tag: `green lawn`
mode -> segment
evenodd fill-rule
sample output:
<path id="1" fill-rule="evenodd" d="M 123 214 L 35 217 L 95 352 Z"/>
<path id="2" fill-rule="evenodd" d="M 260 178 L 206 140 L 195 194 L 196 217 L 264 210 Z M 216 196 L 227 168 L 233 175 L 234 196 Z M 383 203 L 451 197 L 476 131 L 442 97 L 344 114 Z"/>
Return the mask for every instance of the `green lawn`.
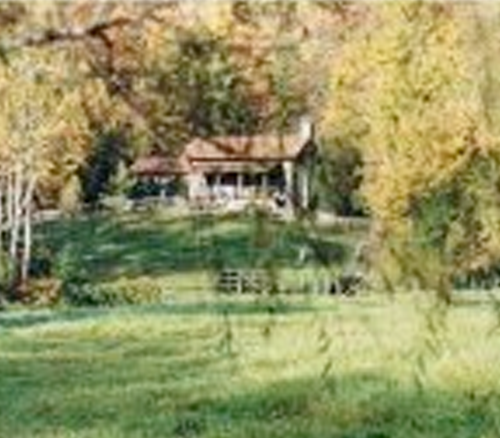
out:
<path id="1" fill-rule="evenodd" d="M 109 309 L 8 312 L 0 315 L 0 437 L 246 437 L 439 438 L 500 437 L 500 335 L 497 330 L 497 317 L 490 303 L 472 302 L 449 308 L 445 327 L 431 329 L 428 318 L 429 303 L 409 297 L 371 296 L 353 298 L 297 297 L 271 301 L 263 298 L 215 298 L 197 301 L 181 299 L 159 306 Z"/>
<path id="2" fill-rule="evenodd" d="M 495 306 L 481 293 L 462 292 L 468 298 L 448 309 L 445 319 L 436 324 L 437 311 L 424 295 L 390 297 L 373 293 L 350 298 L 307 294 L 236 297 L 217 295 L 210 290 L 210 273 L 218 266 L 246 267 L 272 262 L 283 280 L 296 287 L 304 280 L 314 282 L 323 272 L 318 261 L 298 262 L 298 253 L 308 238 L 297 225 L 273 222 L 259 223 L 246 217 L 220 219 L 175 217 L 163 210 L 144 214 L 102 215 L 48 223 L 36 229 L 37 248 L 43 247 L 60 259 L 67 258 L 90 275 L 91 282 L 139 289 L 158 287 L 165 291 L 164 303 L 148 306 L 84 309 L 25 310 L 0 313 L 0 437 L 79 437 L 205 437 L 460 438 L 489 438 L 500 437 L 500 336 Z M 363 237 L 363 230 L 347 232 L 334 228 L 321 230 L 316 239 L 329 255 L 332 270 L 347 266 L 354 247 Z"/>
<path id="3" fill-rule="evenodd" d="M 284 287 L 298 288 L 300 282 L 316 277 L 324 268 L 309 254 L 305 261 L 300 261 L 300 251 L 310 237 L 296 224 L 267 220 L 261 223 L 248 216 L 239 216 L 215 218 L 209 216 L 187 217 L 177 217 L 165 209 L 156 211 L 115 215 L 96 215 L 52 222 L 37 227 L 37 247 L 48 249 L 57 258 L 65 257 L 89 274 L 93 282 L 112 284 L 118 282 L 123 286 L 127 284 L 156 283 L 168 291 L 178 292 L 206 291 L 214 283 L 210 275 L 219 267 L 247 267 L 272 265 L 279 272 Z M 321 229 L 314 239 L 328 257 L 329 269 L 339 269 L 348 263 L 356 244 L 365 233 L 361 230 L 347 233 L 340 229 Z"/>

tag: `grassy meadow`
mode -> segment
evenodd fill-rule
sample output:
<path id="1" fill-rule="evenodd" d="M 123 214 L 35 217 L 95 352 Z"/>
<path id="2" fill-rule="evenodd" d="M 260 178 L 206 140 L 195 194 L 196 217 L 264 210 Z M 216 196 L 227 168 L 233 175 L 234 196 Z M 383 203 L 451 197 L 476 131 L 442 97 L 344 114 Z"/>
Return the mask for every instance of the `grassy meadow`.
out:
<path id="1" fill-rule="evenodd" d="M 228 218 L 215 221 L 173 217 L 164 212 L 112 216 L 96 216 L 45 223 L 37 229 L 37 243 L 62 258 L 67 257 L 91 275 L 96 284 L 119 284 L 123 287 L 160 287 L 164 292 L 162 303 L 108 308 L 72 308 L 12 309 L 0 313 L 0 437 L 33 438 L 193 437 L 416 438 L 491 438 L 500 436 L 500 335 L 495 307 L 483 294 L 464 293 L 464 298 L 442 314 L 425 294 L 392 295 L 366 292 L 355 297 L 333 297 L 314 293 L 242 296 L 218 295 L 207 287 L 213 262 L 237 267 L 252 266 L 268 255 L 289 285 L 305 278 L 312 282 L 322 271 L 313 261 L 297 262 L 298 249 L 304 242 L 304 234 L 291 224 L 270 223 L 264 226 L 243 218 Z M 334 227 L 322 230 L 320 237 L 337 258 L 332 261 L 333 269 L 344 267 L 363 231 L 344 232 Z"/>
<path id="2" fill-rule="evenodd" d="M 433 329 L 428 321 L 430 301 L 409 296 L 396 298 L 384 295 L 352 298 L 288 297 L 280 300 L 248 297 L 172 302 L 165 305 L 104 309 L 13 312 L 0 315 L 0 437 L 218 437 L 334 437 L 351 438 L 382 437 L 491 438 L 500 436 L 500 336 L 497 330 L 497 318 L 490 303 L 469 302 L 447 310 L 446 324 Z"/>

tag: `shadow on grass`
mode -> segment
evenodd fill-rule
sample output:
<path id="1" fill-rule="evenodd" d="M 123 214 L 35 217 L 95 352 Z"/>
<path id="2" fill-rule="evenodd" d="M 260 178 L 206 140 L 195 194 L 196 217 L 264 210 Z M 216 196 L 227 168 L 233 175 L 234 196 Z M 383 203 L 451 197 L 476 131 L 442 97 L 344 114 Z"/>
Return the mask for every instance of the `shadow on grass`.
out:
<path id="1" fill-rule="evenodd" d="M 112 280 L 120 277 L 133 278 L 146 275 L 153 276 L 210 269 L 221 266 L 242 267 L 254 266 L 263 260 L 272 261 L 274 267 L 289 267 L 298 264 L 300 249 L 308 243 L 306 237 L 295 225 L 268 221 L 267 238 L 263 240 L 250 217 L 244 216 L 229 219 L 200 217 L 196 218 L 164 218 L 137 214 L 126 217 L 101 215 L 78 218 L 43 224 L 38 229 L 37 237 L 42 246 L 50 248 L 51 253 L 59 256 L 64 252 L 96 280 Z M 348 256 L 347 243 L 338 237 L 326 236 L 316 243 L 329 258 L 331 263 L 343 264 Z"/>
<path id="2" fill-rule="evenodd" d="M 497 384 L 482 392 L 442 390 L 431 386 L 424 388 L 402 383 L 381 372 L 336 373 L 335 363 L 327 377 L 298 378 L 274 382 L 252 375 L 253 387 L 245 377 L 260 370 L 255 363 L 247 365 L 243 356 L 224 354 L 220 347 L 220 326 L 213 318 L 169 319 L 170 315 L 210 315 L 228 308 L 233 312 L 248 314 L 268 311 L 259 303 L 215 302 L 134 308 L 135 319 L 119 318 L 111 324 L 99 324 L 94 327 L 84 326 L 75 331 L 63 327 L 43 335 L 36 331 L 26 336 L 0 337 L 0 436 L 31 437 L 168 437 L 241 438 L 245 437 L 274 438 L 476 438 L 500 436 L 500 397 Z M 61 321 L 126 313 L 129 308 L 61 311 Z M 46 312 L 19 314 L 11 319 L 27 326 L 57 320 L 57 316 Z M 138 315 L 165 315 L 165 318 L 138 319 Z M 291 305 L 280 312 L 308 311 Z M 273 378 L 280 378 L 279 362 Z"/>
<path id="3" fill-rule="evenodd" d="M 112 309 L 98 308 L 91 308 L 79 309 L 75 308 L 73 309 L 51 311 L 53 310 L 34 310 L 12 311 L 8 311 L 0 314 L 0 328 L 6 329 L 13 328 L 27 328 L 32 326 L 41 325 L 49 323 L 66 322 L 75 322 L 87 319 L 98 319 L 109 314 Z"/>
<path id="4" fill-rule="evenodd" d="M 315 312 L 321 311 L 317 307 L 304 302 L 291 303 L 276 297 L 262 297 L 252 301 L 220 298 L 208 301 L 184 302 L 149 305 L 137 305 L 114 307 L 98 307 L 74 308 L 59 310 L 35 310 L 11 311 L 0 314 L 0 328 L 23 328 L 50 323 L 67 322 L 78 322 L 88 319 L 98 320 L 103 318 L 132 312 L 136 316 L 142 316 L 146 317 L 152 315 L 158 316 L 165 315 L 182 316 L 247 315 L 263 315 L 267 314 L 284 315 L 296 313 Z M 332 311 L 332 307 L 328 307 L 325 311 Z"/>
<path id="5" fill-rule="evenodd" d="M 19 436 L 36 436 L 40 432 L 63 426 L 69 434 L 60 436 L 180 437 L 339 438 L 452 438 L 499 437 L 498 421 L 500 397 L 497 393 L 481 394 L 447 392 L 431 389 L 424 391 L 402 386 L 386 377 L 373 374 L 340 375 L 335 378 L 291 380 L 265 386 L 249 391 L 240 391 L 230 386 L 231 370 L 210 358 L 204 358 L 201 350 L 199 359 L 173 360 L 165 357 L 164 350 L 159 349 L 154 357 L 141 361 L 139 357 L 125 356 L 128 370 L 114 362 L 99 363 L 67 361 L 61 364 L 38 362 L 17 369 L 18 385 L 6 385 L 15 393 L 2 408 L 10 417 L 0 425 L 0 431 L 11 433 L 17 430 Z M 17 423 L 13 418 L 26 412 L 30 413 L 28 420 Z M 63 374 L 56 382 L 48 376 L 56 371 Z M 36 390 L 43 392 L 44 398 L 34 396 Z M 5 374 L 5 366 L 0 366 L 0 370 Z"/>
<path id="6" fill-rule="evenodd" d="M 198 418 L 200 428 L 205 425 L 206 430 L 218 430 L 222 436 L 230 430 L 236 431 L 234 436 L 246 436 L 237 432 L 245 429 L 247 436 L 274 437 L 331 437 L 346 438 L 423 437 L 448 438 L 499 436 L 500 429 L 497 420 L 500 408 L 500 395 L 496 393 L 481 395 L 469 393 L 453 393 L 433 389 L 423 390 L 401 386 L 388 378 L 374 374 L 356 374 L 327 379 L 289 381 L 269 386 L 254 392 L 238 395 L 225 400 L 203 403 L 185 411 L 189 418 Z"/>
<path id="7" fill-rule="evenodd" d="M 188 400 L 198 393 L 198 385 L 214 386 L 219 378 L 218 365 L 220 358 L 215 352 L 212 339 L 203 330 L 170 332 L 168 337 L 160 339 L 128 338 L 121 333 L 97 335 L 91 338 L 51 337 L 33 340 L 20 345 L 10 345 L 10 354 L 0 356 L 1 383 L 0 388 L 0 436 L 32 437 L 45 436 L 77 437 L 81 433 L 85 436 L 115 436 L 111 431 L 118 430 L 120 436 L 141 436 L 129 431 L 128 421 L 147 421 L 152 412 L 160 417 L 168 416 L 182 400 Z"/>

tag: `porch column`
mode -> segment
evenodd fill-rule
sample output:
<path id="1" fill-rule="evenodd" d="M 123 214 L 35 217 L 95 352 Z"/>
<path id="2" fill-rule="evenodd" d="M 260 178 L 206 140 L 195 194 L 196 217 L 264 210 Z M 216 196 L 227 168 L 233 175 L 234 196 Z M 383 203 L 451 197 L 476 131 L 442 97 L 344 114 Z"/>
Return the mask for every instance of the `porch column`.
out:
<path id="1" fill-rule="evenodd" d="M 216 173 L 214 176 L 214 185 L 213 192 L 214 198 L 218 198 L 220 195 L 221 178 L 221 174 L 220 173 Z"/>
<path id="2" fill-rule="evenodd" d="M 241 198 L 242 197 L 243 179 L 243 174 L 241 173 L 237 173 L 237 181 L 236 192 L 236 196 L 237 198 Z"/>
<path id="3" fill-rule="evenodd" d="M 285 182 L 285 193 L 287 198 L 287 202 L 293 202 L 295 197 L 294 196 L 294 186 L 293 175 L 294 171 L 293 166 L 293 161 L 284 161 L 283 164 L 283 170 Z"/>
<path id="4" fill-rule="evenodd" d="M 268 183 L 268 177 L 267 173 L 262 173 L 261 176 L 261 189 L 264 196 L 267 195 Z"/>
<path id="5" fill-rule="evenodd" d="M 306 168 L 302 168 L 301 171 L 301 201 L 302 207 L 306 209 L 307 208 L 309 207 L 309 193 L 310 189 L 309 184 L 309 176 L 308 169 Z"/>
<path id="6" fill-rule="evenodd" d="M 188 186 L 189 198 L 191 201 L 195 201 L 202 195 L 204 175 L 198 172 L 194 172 L 188 176 Z"/>
<path id="7" fill-rule="evenodd" d="M 160 200 L 162 200 L 166 198 L 166 182 L 164 178 L 160 177 L 158 182 L 160 186 L 160 190 L 159 195 Z"/>

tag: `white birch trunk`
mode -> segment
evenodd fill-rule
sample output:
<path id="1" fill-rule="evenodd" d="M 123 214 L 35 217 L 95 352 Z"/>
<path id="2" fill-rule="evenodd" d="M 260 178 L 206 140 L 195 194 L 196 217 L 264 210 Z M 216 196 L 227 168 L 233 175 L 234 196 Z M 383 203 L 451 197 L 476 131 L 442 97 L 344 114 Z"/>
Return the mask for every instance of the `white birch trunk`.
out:
<path id="1" fill-rule="evenodd" d="M 23 209 L 24 213 L 23 222 L 24 233 L 23 238 L 23 250 L 21 264 L 21 279 L 24 283 L 28 279 L 32 248 L 32 223 L 33 201 L 33 196 L 35 184 L 35 179 L 32 175 L 27 185 L 23 205 Z"/>
<path id="2" fill-rule="evenodd" d="M 5 263 L 4 244 L 5 223 L 4 222 L 4 198 L 5 180 L 2 175 L 0 178 L 0 258 L 1 256 L 0 265 L 0 278 L 2 281 L 7 278 L 7 267 Z M 0 307 L 2 303 L 0 302 Z M 0 300 L 1 302 L 1 298 L 0 296 Z"/>
<path id="3" fill-rule="evenodd" d="M 9 251 L 10 257 L 14 265 L 14 268 L 17 272 L 18 266 L 18 252 L 21 223 L 22 209 L 22 189 L 23 191 L 22 182 L 22 168 L 20 164 L 18 164 L 15 171 L 14 178 L 12 198 L 13 208 L 13 213 L 10 234 L 10 246 Z"/>
<path id="4" fill-rule="evenodd" d="M 3 258 L 4 245 L 5 221 L 4 207 L 5 203 L 5 180 L 2 175 L 0 178 L 0 254 Z M 3 272 L 2 275 L 3 277 Z"/>
<path id="5" fill-rule="evenodd" d="M 6 228 L 9 229 L 11 228 L 13 220 L 14 208 L 13 195 L 14 191 L 13 184 L 14 173 L 11 171 L 7 173 L 6 180 Z"/>
<path id="6" fill-rule="evenodd" d="M 5 227 L 4 220 L 4 178 L 0 176 L 0 251 L 3 250 L 3 241 L 4 225 Z"/>

